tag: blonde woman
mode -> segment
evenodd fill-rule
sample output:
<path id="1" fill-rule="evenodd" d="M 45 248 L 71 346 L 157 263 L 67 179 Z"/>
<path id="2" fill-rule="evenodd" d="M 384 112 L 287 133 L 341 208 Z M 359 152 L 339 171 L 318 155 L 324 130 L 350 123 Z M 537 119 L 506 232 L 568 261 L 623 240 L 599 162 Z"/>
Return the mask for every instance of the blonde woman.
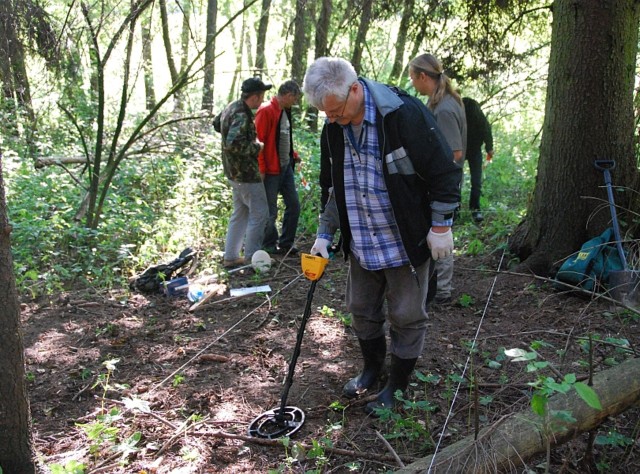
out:
<path id="1" fill-rule="evenodd" d="M 462 167 L 465 159 L 467 127 L 464 107 L 462 99 L 454 90 L 450 79 L 444 72 L 442 64 L 431 54 L 421 54 L 412 60 L 409 65 L 409 73 L 412 84 L 419 94 L 428 96 L 427 106 L 435 116 L 438 127 L 453 152 L 454 161 Z M 436 266 L 438 281 L 435 303 L 446 304 L 451 302 L 452 281 L 453 273 L 453 255 L 446 258 L 438 260 Z"/>

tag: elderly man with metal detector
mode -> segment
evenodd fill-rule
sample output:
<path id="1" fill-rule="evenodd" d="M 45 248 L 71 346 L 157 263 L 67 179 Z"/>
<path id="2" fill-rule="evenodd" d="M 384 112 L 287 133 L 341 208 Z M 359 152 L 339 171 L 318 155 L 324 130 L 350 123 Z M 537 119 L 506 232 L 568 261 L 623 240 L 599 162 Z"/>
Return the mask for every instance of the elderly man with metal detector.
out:
<path id="1" fill-rule="evenodd" d="M 453 162 L 452 152 L 441 135 L 432 115 L 420 101 L 401 90 L 359 77 L 350 63 L 341 58 L 318 58 L 308 69 L 304 79 L 303 92 L 310 103 L 325 113 L 327 120 L 321 136 L 321 188 L 331 191 L 321 216 L 316 239 L 310 254 L 326 257 L 335 232 L 340 228 L 345 257 L 350 263 L 347 285 L 346 306 L 353 315 L 353 328 L 359 340 L 364 362 L 363 371 L 344 386 L 343 395 L 353 398 L 373 388 L 382 372 L 386 355 L 385 318 L 390 322 L 390 370 L 386 386 L 364 410 L 375 415 L 378 408 L 392 408 L 395 404 L 394 394 L 398 390 L 404 391 L 423 348 L 427 322 L 427 300 L 433 261 L 451 255 L 453 248 L 452 226 L 454 212 L 460 199 L 459 186 L 462 174 L 460 167 Z M 386 299 L 387 315 L 382 310 Z"/>

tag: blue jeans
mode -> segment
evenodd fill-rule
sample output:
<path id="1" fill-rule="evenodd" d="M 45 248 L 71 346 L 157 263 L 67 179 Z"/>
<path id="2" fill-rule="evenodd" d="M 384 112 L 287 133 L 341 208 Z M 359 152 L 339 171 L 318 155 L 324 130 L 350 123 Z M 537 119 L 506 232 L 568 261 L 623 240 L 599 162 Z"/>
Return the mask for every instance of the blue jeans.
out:
<path id="1" fill-rule="evenodd" d="M 266 225 L 263 246 L 266 248 L 274 248 L 278 245 L 283 248 L 288 248 L 292 246 L 294 242 L 300 213 L 300 206 L 298 194 L 295 186 L 294 175 L 292 166 L 288 166 L 278 175 L 265 175 L 264 184 L 269 211 L 269 217 Z M 278 212 L 278 194 L 282 195 L 285 209 L 282 221 L 282 230 L 279 238 L 278 230 L 276 224 Z"/>
<path id="2" fill-rule="evenodd" d="M 264 187 L 261 182 L 251 183 L 238 182 L 229 180 L 233 197 L 233 211 L 229 221 L 226 238 L 224 260 L 230 260 L 239 259 L 244 240 L 244 255 L 246 260 L 250 260 L 254 252 L 261 249 L 265 227 L 268 217 L 268 207 Z"/>

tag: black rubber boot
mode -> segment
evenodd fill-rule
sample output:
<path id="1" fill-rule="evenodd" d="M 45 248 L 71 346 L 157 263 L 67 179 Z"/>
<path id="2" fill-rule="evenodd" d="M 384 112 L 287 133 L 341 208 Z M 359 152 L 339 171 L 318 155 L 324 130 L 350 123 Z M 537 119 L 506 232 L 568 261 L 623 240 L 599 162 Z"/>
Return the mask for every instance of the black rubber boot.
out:
<path id="1" fill-rule="evenodd" d="M 386 355 L 386 341 L 384 335 L 374 339 L 368 340 L 359 339 L 360 346 L 364 361 L 364 367 L 361 373 L 346 384 L 343 389 L 343 395 L 348 398 L 355 398 L 373 386 L 377 379 L 383 367 Z"/>
<path id="2" fill-rule="evenodd" d="M 376 400 L 367 404 L 364 411 L 369 414 L 376 415 L 376 409 L 391 408 L 392 410 L 397 402 L 394 395 L 397 390 L 405 391 L 408 385 L 410 377 L 416 364 L 417 358 L 409 359 L 400 359 L 392 353 L 391 360 L 389 377 L 385 387 L 378 395 Z"/>

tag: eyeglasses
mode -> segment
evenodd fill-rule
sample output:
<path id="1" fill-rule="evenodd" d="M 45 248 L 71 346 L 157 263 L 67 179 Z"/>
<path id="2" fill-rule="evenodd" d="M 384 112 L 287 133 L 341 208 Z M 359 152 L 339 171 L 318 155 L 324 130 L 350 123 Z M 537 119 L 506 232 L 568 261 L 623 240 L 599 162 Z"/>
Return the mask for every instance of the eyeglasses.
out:
<path id="1" fill-rule="evenodd" d="M 330 113 L 329 114 L 326 110 L 325 112 L 326 118 L 331 120 L 335 120 L 343 117 L 353 84 L 352 83 L 349 87 L 347 95 L 344 101 L 344 103 L 341 111 L 340 114 Z"/>

